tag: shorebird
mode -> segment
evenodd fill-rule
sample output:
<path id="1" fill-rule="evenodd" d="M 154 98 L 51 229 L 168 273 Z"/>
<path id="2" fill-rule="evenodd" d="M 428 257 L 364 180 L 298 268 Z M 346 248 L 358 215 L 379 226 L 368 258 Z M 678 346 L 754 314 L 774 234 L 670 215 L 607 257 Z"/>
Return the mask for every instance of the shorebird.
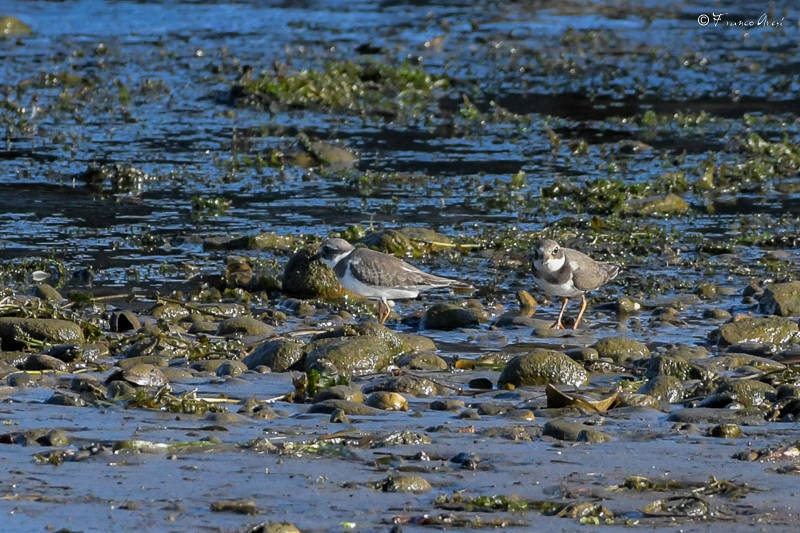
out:
<path id="1" fill-rule="evenodd" d="M 532 273 L 537 284 L 548 296 L 558 296 L 563 298 L 563 303 L 557 320 L 552 327 L 558 329 L 564 329 L 562 322 L 563 315 L 570 298 L 581 297 L 581 307 L 575 322 L 573 329 L 577 329 L 587 306 L 585 292 L 597 289 L 617 276 L 620 270 L 618 266 L 607 263 L 597 262 L 587 255 L 573 249 L 560 247 L 554 240 L 544 239 L 535 246 L 531 258 Z"/>
<path id="2" fill-rule="evenodd" d="M 378 319 L 383 324 L 390 314 L 389 300 L 416 298 L 421 291 L 445 287 L 473 288 L 468 283 L 427 273 L 396 257 L 366 248 L 356 248 L 344 239 L 334 238 L 323 241 L 319 254 L 321 260 L 333 269 L 340 283 L 345 289 L 362 296 L 379 302 Z"/>

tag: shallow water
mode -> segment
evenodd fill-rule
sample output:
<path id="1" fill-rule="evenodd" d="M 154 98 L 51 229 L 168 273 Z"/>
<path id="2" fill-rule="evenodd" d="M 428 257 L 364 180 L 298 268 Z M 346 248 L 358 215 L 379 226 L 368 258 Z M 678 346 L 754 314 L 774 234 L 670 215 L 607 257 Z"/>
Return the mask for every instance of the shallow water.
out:
<path id="1" fill-rule="evenodd" d="M 190 291 L 199 276 L 219 274 L 231 252 L 285 263 L 288 252 L 215 250 L 203 246 L 203 237 L 268 233 L 323 237 L 357 224 L 367 227 L 425 226 L 482 248 L 463 254 L 436 254 L 417 261 L 429 270 L 474 281 L 483 304 L 516 308 L 515 291 L 532 287 L 522 262 L 528 241 L 498 236 L 529 235 L 546 227 L 572 228 L 578 242 L 627 267 L 619 280 L 594 294 L 592 303 L 607 303 L 626 293 L 656 307 L 708 280 L 735 292 L 687 306 L 677 325 L 651 324 L 648 315 L 620 319 L 605 310 L 590 310 L 589 330 L 576 337 L 540 339 L 530 329 L 427 331 L 443 355 L 471 357 L 515 343 L 578 347 L 618 332 L 647 342 L 704 344 L 717 323 L 703 317 L 708 308 L 751 313 L 740 294 L 750 279 L 796 279 L 800 262 L 800 196 L 779 184 L 797 184 L 798 172 L 774 173 L 763 183 L 722 191 L 683 193 L 692 210 L 686 216 L 626 219 L 630 242 L 586 229 L 597 214 L 565 201 L 542 200 L 542 190 L 561 180 L 580 185 L 599 178 L 646 184 L 667 172 L 684 171 L 689 184 L 701 178 L 703 163 L 741 165 L 754 155 L 741 146 L 749 134 L 795 146 L 800 142 L 798 6 L 788 1 L 741 8 L 737 2 L 716 3 L 726 20 L 782 20 L 780 27 L 701 27 L 696 19 L 708 6 L 681 2 L 620 3 L 328 2 L 6 2 L 0 9 L 30 24 L 33 35 L 0 40 L 0 258 L 5 266 L 35 263 L 64 294 L 73 287 L 104 294 Z M 232 531 L 267 518 L 292 521 L 302 530 L 334 531 L 351 520 L 363 531 L 389 530 L 388 517 L 432 513 L 431 495 L 380 494 L 378 511 L 370 488 L 343 489 L 341 484 L 382 478 L 374 450 L 365 450 L 343 470 L 341 458 L 295 459 L 243 451 L 233 446 L 272 431 L 318 435 L 340 430 L 323 415 L 292 418 L 229 425 L 221 440 L 232 446 L 205 455 L 201 452 L 96 458 L 53 467 L 32 464 L 36 447 L 4 446 L 2 460 L 10 474 L 3 490 L 25 496 L 0 502 L 9 530 L 39 530 L 47 526 L 104 530 L 86 523 L 87 516 L 122 529 Z M 517 442 L 452 433 L 425 450 L 442 459 L 444 474 L 432 473 L 433 493 L 461 490 L 545 498 L 554 486 L 576 490 L 618 483 L 628 475 L 742 479 L 762 489 L 743 500 L 748 508 L 727 508 L 732 523 L 682 523 L 683 529 L 746 529 L 761 520 L 778 529 L 796 524 L 791 475 L 774 475 L 760 462 L 718 461 L 746 448 L 797 440 L 796 423 L 745 427 L 745 439 L 734 441 L 673 435 L 663 413 L 649 411 L 606 419 L 618 439 L 611 445 L 571 447 L 548 440 Z M 231 88 L 250 65 L 256 75 L 281 66 L 317 69 L 333 60 L 365 60 L 356 50 L 365 43 L 380 48 L 374 59 L 394 66 L 406 60 L 450 81 L 448 89 L 434 95 L 427 111 L 413 118 L 320 109 L 257 108 L 231 99 Z M 13 393 L 1 416 L 13 431 L 41 426 L 68 428 L 75 444 L 141 437 L 153 441 L 196 440 L 201 420 L 140 410 L 80 409 L 41 404 L 47 389 Z M 293 151 L 299 133 L 344 143 L 361 155 L 354 171 L 332 172 L 288 164 L 280 168 L 242 163 L 272 150 Z M 247 374 L 241 382 L 189 383 L 207 394 L 270 398 L 292 390 L 287 376 Z M 490 418 L 475 423 L 421 408 L 421 418 L 394 413 L 357 422 L 358 430 L 424 429 L 441 424 L 456 426 L 506 424 Z M 91 188 L 80 176 L 92 162 L 131 165 L 150 176 L 134 186 Z M 256 518 L 209 511 L 210 502 L 228 498 L 255 498 L 261 513 Z M 446 459 L 465 449 L 485 457 L 490 470 L 454 472 Z M 192 197 L 225 198 L 232 206 L 218 216 L 192 213 Z M 637 521 L 643 504 L 629 494 L 611 499 L 614 511 Z M 523 513 L 540 528 L 583 529 L 575 520 Z M 1 284 L 26 290 L 34 267 L 2 273 Z M 451 295 L 435 294 L 396 307 L 404 316 Z M 464 95 L 483 113 L 478 119 L 462 115 Z M 364 183 L 364 172 L 411 174 Z M 774 249 L 790 253 L 776 265 L 763 260 Z M 541 306 L 536 318 L 554 318 L 557 305 Z M 643 522 L 647 528 L 672 529 L 666 519 Z M 526 175 L 518 189 L 506 185 L 519 170 Z M 73 274 L 89 267 L 94 274 L 91 284 Z M 413 455 L 418 447 L 408 446 L 390 452 Z M 495 103 L 516 116 L 493 114 Z M 290 318 L 283 329 L 297 328 L 301 321 Z M 714 245 L 734 255 L 705 252 Z M 641 439 L 643 426 L 658 438 Z M 660 234 L 653 242 L 637 235 Z"/>

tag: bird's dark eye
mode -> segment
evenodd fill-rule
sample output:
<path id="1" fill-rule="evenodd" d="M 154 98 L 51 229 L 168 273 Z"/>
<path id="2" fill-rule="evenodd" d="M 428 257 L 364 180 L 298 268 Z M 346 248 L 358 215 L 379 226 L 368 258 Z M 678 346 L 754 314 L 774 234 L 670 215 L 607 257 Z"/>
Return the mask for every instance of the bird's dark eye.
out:
<path id="1" fill-rule="evenodd" d="M 555 247 L 552 252 L 552 255 L 555 256 L 558 254 L 559 248 L 557 247 Z"/>

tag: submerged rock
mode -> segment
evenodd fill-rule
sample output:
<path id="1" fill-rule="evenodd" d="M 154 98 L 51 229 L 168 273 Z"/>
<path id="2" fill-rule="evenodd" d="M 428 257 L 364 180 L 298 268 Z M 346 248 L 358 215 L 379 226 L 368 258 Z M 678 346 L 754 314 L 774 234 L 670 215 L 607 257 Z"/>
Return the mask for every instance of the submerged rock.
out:
<path id="1" fill-rule="evenodd" d="M 462 328 L 468 328 L 478 326 L 479 322 L 478 318 L 472 310 L 459 307 L 452 304 L 438 303 L 426 310 L 421 322 L 421 328 L 426 329 L 443 330 L 447 331 Z"/>
<path id="2" fill-rule="evenodd" d="M 764 293 L 759 302 L 759 306 L 762 313 L 783 316 L 793 316 L 800 315 L 800 280 L 787 283 L 777 283 L 768 285 Z"/>
<path id="3" fill-rule="evenodd" d="M 4 349 L 20 349 L 26 346 L 24 341 L 26 336 L 41 341 L 54 344 L 75 343 L 81 343 L 85 340 L 80 326 L 70 321 L 57 319 L 8 317 L 0 317 L 0 338 Z"/>
<path id="4" fill-rule="evenodd" d="M 508 384 L 516 386 L 526 385 L 563 384 L 578 386 L 588 383 L 588 374 L 584 368 L 560 351 L 544 349 L 537 349 L 530 353 L 514 357 L 504 368 L 498 380 L 498 386 L 502 387 Z"/>
<path id="5" fill-rule="evenodd" d="M 789 319 L 774 316 L 762 318 L 747 318 L 727 323 L 710 334 L 712 341 L 725 345 L 729 345 L 746 342 L 767 343 L 775 345 L 780 345 L 792 342 L 798 337 L 798 327 L 797 323 Z"/>

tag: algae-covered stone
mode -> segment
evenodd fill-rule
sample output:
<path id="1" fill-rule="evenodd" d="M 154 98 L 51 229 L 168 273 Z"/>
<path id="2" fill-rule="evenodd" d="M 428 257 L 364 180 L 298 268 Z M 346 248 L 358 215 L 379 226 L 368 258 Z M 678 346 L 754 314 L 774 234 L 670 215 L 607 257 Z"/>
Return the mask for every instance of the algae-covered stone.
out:
<path id="1" fill-rule="evenodd" d="M 43 354 L 31 354 L 25 361 L 23 365 L 23 369 L 28 370 L 38 370 L 36 371 L 46 370 L 63 371 L 67 369 L 67 366 L 64 362 L 57 358 Z"/>
<path id="2" fill-rule="evenodd" d="M 246 335 L 273 335 L 275 332 L 274 328 L 255 318 L 249 317 L 234 317 L 223 320 L 220 324 L 217 333 L 220 336 L 238 333 Z"/>
<path id="3" fill-rule="evenodd" d="M 800 280 L 786 283 L 777 283 L 768 285 L 762 297 L 759 302 L 759 306 L 762 313 L 784 316 L 793 316 L 800 315 Z"/>
<path id="4" fill-rule="evenodd" d="M 703 346 L 697 346 L 680 343 L 668 349 L 665 354 L 669 356 L 688 360 L 703 359 L 707 358 L 709 355 L 708 350 Z"/>
<path id="5" fill-rule="evenodd" d="M 729 345 L 747 342 L 765 343 L 779 345 L 791 342 L 798 337 L 798 327 L 797 323 L 789 319 L 773 316 L 762 318 L 748 318 L 727 323 L 711 333 L 712 340 L 723 345 Z"/>
<path id="6" fill-rule="evenodd" d="M 693 364 L 687 360 L 682 358 L 665 355 L 660 355 L 649 359 L 647 366 L 645 376 L 651 378 L 660 375 L 668 375 L 682 380 L 703 378 L 707 373 L 703 368 Z"/>
<path id="7" fill-rule="evenodd" d="M 710 428 L 708 434 L 713 437 L 722 438 L 738 438 L 741 434 L 741 430 L 740 426 L 736 424 L 720 424 Z"/>
<path id="8" fill-rule="evenodd" d="M 319 259 L 316 248 L 307 247 L 299 250 L 288 261 L 283 274 L 283 289 L 287 294 L 301 298 L 320 298 L 326 300 L 336 300 L 342 297 L 345 293 L 334 272 Z"/>
<path id="9" fill-rule="evenodd" d="M 373 382 L 364 388 L 365 392 L 369 393 L 375 391 L 385 391 L 402 393 L 411 395 L 417 397 L 426 397 L 435 396 L 443 393 L 436 383 L 424 377 L 423 376 L 407 375 L 394 376 Z"/>
<path id="10" fill-rule="evenodd" d="M 189 317 L 192 313 L 184 306 L 170 302 L 164 302 L 160 303 L 157 303 L 148 313 L 157 319 L 163 319 L 169 321 L 179 321 Z"/>
<path id="11" fill-rule="evenodd" d="M 107 383 L 117 380 L 122 380 L 135 385 L 150 387 L 160 387 L 168 383 L 167 379 L 158 367 L 150 364 L 143 363 L 135 365 L 131 368 L 112 373 L 106 380 Z"/>
<path id="12" fill-rule="evenodd" d="M 84 342 L 84 336 L 80 326 L 70 321 L 57 319 L 9 317 L 0 317 L 0 338 L 4 349 L 20 349 L 26 346 L 25 342 L 26 337 L 52 344 L 79 343 Z"/>
<path id="13" fill-rule="evenodd" d="M 241 361 L 235 360 L 229 360 L 218 366 L 215 372 L 217 376 L 224 377 L 235 377 L 240 375 L 244 373 L 247 369 L 246 365 L 244 365 Z"/>
<path id="14" fill-rule="evenodd" d="M 600 357 L 604 357 L 611 358 L 615 363 L 620 364 L 630 360 L 642 359 L 649 356 L 650 352 L 646 345 L 636 340 L 624 337 L 606 337 L 598 341 L 593 347 L 597 350 Z"/>
<path id="15" fill-rule="evenodd" d="M 722 394 L 728 395 L 746 408 L 759 406 L 767 402 L 774 402 L 777 397 L 777 390 L 769 384 L 754 380 L 730 380 L 721 384 L 714 393 L 715 395 Z"/>
<path id="16" fill-rule="evenodd" d="M 411 333 L 394 333 L 401 341 L 403 345 L 403 352 L 433 352 L 437 349 L 433 340 L 428 337 L 422 335 Z"/>
<path id="17" fill-rule="evenodd" d="M 601 431 L 592 428 L 583 424 L 562 419 L 554 419 L 546 423 L 542 434 L 560 440 L 575 442 L 600 443 L 610 441 L 611 437 L 607 434 Z"/>
<path id="18" fill-rule="evenodd" d="M 479 319 L 472 310 L 459 307 L 455 305 L 443 303 L 438 303 L 426 310 L 421 322 L 421 328 L 426 329 L 443 330 L 447 331 L 456 329 L 474 327 L 479 324 Z"/>
<path id="19" fill-rule="evenodd" d="M 357 387 L 342 385 L 337 385 L 323 389 L 316 393 L 312 400 L 312 403 L 317 403 L 332 399 L 345 400 L 357 403 L 363 403 L 364 399 L 362 391 Z"/>
<path id="20" fill-rule="evenodd" d="M 681 214 L 687 212 L 689 209 L 687 202 L 679 196 L 673 193 L 668 194 L 652 196 L 644 198 L 631 200 L 623 209 L 624 214 L 643 216 L 656 215 L 666 215 Z"/>
<path id="21" fill-rule="evenodd" d="M 353 337 L 345 337 L 333 339 L 321 339 L 313 342 L 310 346 L 310 351 L 306 358 L 306 371 L 314 369 L 327 372 L 355 376 L 386 370 L 397 352 L 379 337 L 368 335 Z"/>
<path id="22" fill-rule="evenodd" d="M 406 354 L 399 357 L 396 362 L 397 366 L 414 370 L 426 370 L 437 371 L 446 370 L 448 366 L 447 362 L 442 358 L 433 352 L 425 352 L 421 353 L 416 353 Z"/>
<path id="23" fill-rule="evenodd" d="M 645 394 L 657 399 L 661 403 L 676 403 L 682 400 L 685 394 L 685 390 L 681 380 L 671 375 L 656 375 L 638 389 L 637 393 L 641 394 Z"/>
<path id="24" fill-rule="evenodd" d="M 395 475 L 369 484 L 373 487 L 384 492 L 413 493 L 429 492 L 432 488 L 429 482 L 420 476 L 414 475 Z"/>
<path id="25" fill-rule="evenodd" d="M 560 351 L 545 349 L 537 349 L 529 353 L 514 357 L 504 368 L 498 380 L 498 386 L 502 387 L 508 384 L 516 386 L 526 385 L 563 384 L 575 386 L 579 386 L 588 382 L 588 374 L 584 368 Z"/>
<path id="26" fill-rule="evenodd" d="M 284 372 L 294 367 L 301 362 L 304 356 L 304 343 L 290 339 L 281 338 L 262 343 L 253 350 L 248 356 L 243 359 L 243 363 L 250 369 L 260 366 L 266 366 L 275 372 Z"/>
<path id="27" fill-rule="evenodd" d="M 9 37 L 16 36 L 28 35 L 32 33 L 31 27 L 14 16 L 0 16 L 0 35 Z"/>

